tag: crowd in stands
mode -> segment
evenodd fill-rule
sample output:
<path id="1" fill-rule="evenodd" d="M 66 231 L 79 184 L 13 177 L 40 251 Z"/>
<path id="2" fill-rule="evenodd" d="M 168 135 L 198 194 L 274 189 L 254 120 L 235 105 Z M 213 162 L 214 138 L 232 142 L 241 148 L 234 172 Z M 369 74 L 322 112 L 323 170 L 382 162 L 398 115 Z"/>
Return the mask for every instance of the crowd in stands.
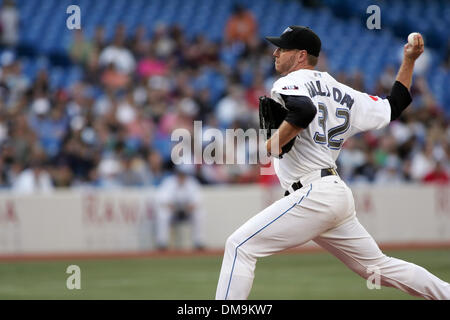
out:
<path id="1" fill-rule="evenodd" d="M 14 36 L 2 36 L 2 45 L 13 49 L 2 53 L 0 60 L 0 187 L 19 191 L 46 190 L 61 187 L 97 187 L 104 188 L 156 186 L 173 170 L 171 133 L 177 128 L 185 128 L 192 132 L 194 120 L 202 121 L 203 127 L 224 130 L 228 128 L 258 128 L 258 97 L 269 93 L 276 76 L 273 67 L 273 48 L 258 36 L 258 25 L 250 12 L 238 6 L 227 24 L 222 42 L 215 43 L 200 35 L 189 39 L 178 25 L 160 25 L 153 31 L 140 26 L 130 37 L 126 25 L 118 25 L 111 40 L 106 39 L 103 26 L 98 26 L 93 38 L 87 38 L 82 30 L 73 30 L 73 42 L 67 52 L 73 63 L 82 67 L 83 78 L 68 88 L 51 88 L 47 69 L 40 70 L 35 79 L 26 78 L 21 68 L 21 60 L 14 55 Z M 349 139 L 343 148 L 338 163 L 340 174 L 350 183 L 391 184 L 408 182 L 449 183 L 450 127 L 442 107 L 437 104 L 423 76 L 416 75 L 412 88 L 413 102 L 401 118 L 382 130 L 365 133 Z M 202 164 L 193 167 L 193 172 L 203 184 L 234 183 L 255 183 L 268 180 L 259 176 L 259 165 Z M 396 66 L 390 66 L 384 71 L 372 95 L 386 97 L 395 78 Z M 332 76 L 356 89 L 366 92 L 364 74 L 358 73 L 349 74 L 341 73 Z M 322 52 L 318 69 L 327 72 L 326 52 Z"/>

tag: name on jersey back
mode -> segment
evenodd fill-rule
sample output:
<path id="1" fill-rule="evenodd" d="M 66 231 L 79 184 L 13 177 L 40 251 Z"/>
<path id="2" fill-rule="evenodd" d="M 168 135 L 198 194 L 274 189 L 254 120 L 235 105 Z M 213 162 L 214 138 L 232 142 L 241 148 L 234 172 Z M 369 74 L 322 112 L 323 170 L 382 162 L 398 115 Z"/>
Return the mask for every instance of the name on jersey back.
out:
<path id="1" fill-rule="evenodd" d="M 349 110 L 353 107 L 354 99 L 347 93 L 343 92 L 338 88 L 332 86 L 331 91 L 327 85 L 322 85 L 321 81 L 317 80 L 314 84 L 313 80 L 306 83 L 305 84 L 311 98 L 318 96 L 332 97 L 335 101 L 343 106 L 345 105 Z"/>

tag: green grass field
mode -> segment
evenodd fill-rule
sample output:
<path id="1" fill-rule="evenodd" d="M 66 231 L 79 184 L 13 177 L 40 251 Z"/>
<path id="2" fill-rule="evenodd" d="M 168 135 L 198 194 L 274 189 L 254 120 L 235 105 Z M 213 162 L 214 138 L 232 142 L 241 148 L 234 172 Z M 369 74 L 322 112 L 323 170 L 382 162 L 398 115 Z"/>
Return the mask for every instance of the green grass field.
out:
<path id="1" fill-rule="evenodd" d="M 76 260 L 29 262 L 0 262 L 0 299 L 169 299 L 179 300 L 190 299 L 214 299 L 222 256 L 193 256 L 191 257 L 165 257 L 112 260 Z M 379 290 L 367 290 L 366 281 L 350 271 L 339 261 L 327 253 L 282 254 L 262 259 L 257 264 L 256 275 L 250 299 L 286 299 L 290 300 L 311 299 L 414 299 L 408 295 L 391 288 L 383 288 Z M 450 281 L 450 249 L 433 250 L 385 251 L 388 255 L 406 260 L 422 266 L 446 281 Z M 81 268 L 81 290 L 67 290 L 66 285 L 66 268 L 73 263 Z"/>

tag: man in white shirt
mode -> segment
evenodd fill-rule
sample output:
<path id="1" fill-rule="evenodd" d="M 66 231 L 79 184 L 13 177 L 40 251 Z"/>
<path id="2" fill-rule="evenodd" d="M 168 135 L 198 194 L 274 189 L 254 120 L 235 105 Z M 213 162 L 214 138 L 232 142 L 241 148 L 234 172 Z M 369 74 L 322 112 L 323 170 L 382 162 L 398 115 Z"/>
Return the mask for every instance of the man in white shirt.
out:
<path id="1" fill-rule="evenodd" d="M 21 172 L 13 183 L 12 188 L 13 192 L 25 194 L 42 193 L 50 193 L 54 189 L 52 180 L 49 173 L 45 169 L 42 162 L 36 160 L 32 162 L 29 168 Z"/>
<path id="2" fill-rule="evenodd" d="M 113 64 L 118 71 L 125 74 L 130 74 L 134 71 L 136 66 L 136 62 L 134 57 L 130 50 L 127 49 L 124 45 L 124 40 L 120 33 L 116 33 L 113 43 L 102 50 L 99 57 L 99 62 L 100 66 L 105 67 L 111 64 Z"/>
<path id="3" fill-rule="evenodd" d="M 164 179 L 158 189 L 156 200 L 157 204 L 156 217 L 156 240 L 159 249 L 163 250 L 168 249 L 170 233 L 170 227 L 173 222 L 183 220 L 188 220 L 192 225 L 192 241 L 196 249 L 204 249 L 204 219 L 205 215 L 202 206 L 201 192 L 199 183 L 194 177 L 190 175 L 189 166 L 185 166 L 178 166 L 175 168 L 176 174 Z"/>

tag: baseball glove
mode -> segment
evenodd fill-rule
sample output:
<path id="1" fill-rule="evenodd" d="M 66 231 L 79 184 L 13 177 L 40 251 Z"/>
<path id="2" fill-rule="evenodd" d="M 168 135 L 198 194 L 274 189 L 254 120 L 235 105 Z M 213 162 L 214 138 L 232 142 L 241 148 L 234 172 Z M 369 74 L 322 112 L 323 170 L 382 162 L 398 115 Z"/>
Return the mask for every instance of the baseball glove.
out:
<path id="1" fill-rule="evenodd" d="M 281 124 L 285 118 L 287 114 L 288 110 L 280 104 L 274 100 L 270 98 L 262 95 L 259 99 L 259 111 L 260 129 L 263 129 L 267 140 L 271 137 L 271 129 L 278 129 Z M 295 141 L 295 137 L 282 147 L 282 151 L 278 158 L 281 158 L 286 153 L 290 151 Z"/>

